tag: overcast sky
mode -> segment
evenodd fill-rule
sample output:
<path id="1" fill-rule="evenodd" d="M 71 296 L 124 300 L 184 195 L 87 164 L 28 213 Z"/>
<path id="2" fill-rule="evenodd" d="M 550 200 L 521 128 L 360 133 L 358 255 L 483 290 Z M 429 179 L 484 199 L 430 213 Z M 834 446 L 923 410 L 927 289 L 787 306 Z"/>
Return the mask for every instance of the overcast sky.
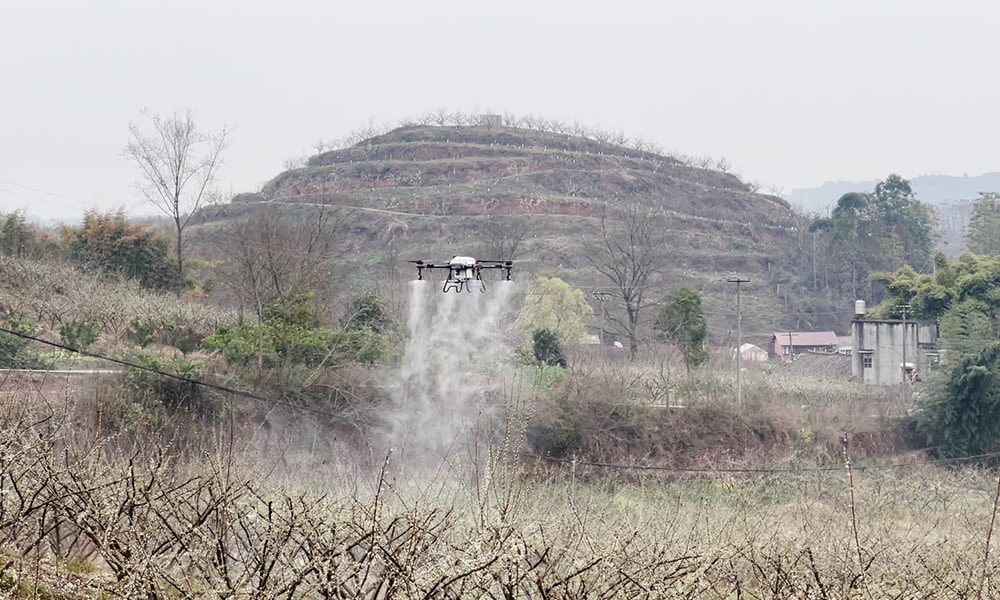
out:
<path id="1" fill-rule="evenodd" d="M 909 178 L 924 174 L 975 175 L 996 170 L 1000 132 L 1000 54 L 994 45 L 1000 2 L 887 0 L 808 2 L 800 0 L 595 1 L 587 0 L 421 0 L 336 2 L 329 0 L 3 1 L 0 10 L 0 212 L 25 208 L 31 215 L 72 220 L 91 207 L 106 210 L 122 206 L 133 216 L 155 211 L 137 201 L 135 168 L 121 155 L 131 122 L 142 122 L 142 109 L 165 115 L 190 107 L 204 131 L 234 126 L 219 183 L 226 192 L 251 191 L 281 171 L 286 160 L 309 153 L 319 139 L 336 139 L 367 125 L 391 123 L 440 109 L 534 115 L 626 134 L 684 154 L 724 157 L 743 178 L 786 188 L 819 186 L 826 180 L 870 180 L 895 172 Z"/>

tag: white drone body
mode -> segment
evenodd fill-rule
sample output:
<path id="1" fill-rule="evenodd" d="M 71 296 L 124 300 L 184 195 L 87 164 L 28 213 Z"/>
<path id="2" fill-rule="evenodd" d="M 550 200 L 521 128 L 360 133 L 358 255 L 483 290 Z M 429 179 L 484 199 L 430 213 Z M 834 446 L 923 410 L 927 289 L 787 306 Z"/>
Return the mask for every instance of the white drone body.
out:
<path id="1" fill-rule="evenodd" d="M 455 255 L 446 264 L 426 262 L 421 260 L 409 261 L 417 266 L 418 280 L 423 280 L 423 269 L 448 269 L 448 275 L 444 283 L 442 291 L 447 292 L 453 290 L 457 292 L 466 291 L 470 292 L 476 281 L 481 292 L 486 292 L 486 282 L 482 278 L 482 269 L 504 269 L 505 280 L 510 280 L 513 267 L 513 261 L 486 261 L 478 260 L 472 257 Z"/>

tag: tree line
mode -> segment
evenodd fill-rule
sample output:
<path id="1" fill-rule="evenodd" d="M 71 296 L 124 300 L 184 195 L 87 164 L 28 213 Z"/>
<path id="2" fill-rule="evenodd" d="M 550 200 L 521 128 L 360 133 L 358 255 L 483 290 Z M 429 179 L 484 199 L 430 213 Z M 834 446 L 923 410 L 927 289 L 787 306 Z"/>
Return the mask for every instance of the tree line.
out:
<path id="1" fill-rule="evenodd" d="M 801 221 L 795 246 L 786 249 L 785 260 L 801 285 L 810 292 L 832 296 L 849 301 L 853 299 L 872 299 L 873 290 L 868 277 L 873 272 L 894 270 L 906 265 L 921 273 L 933 270 L 934 234 L 934 217 L 932 208 L 917 199 L 908 181 L 892 173 L 870 192 L 851 192 L 840 197 L 830 215 Z"/>

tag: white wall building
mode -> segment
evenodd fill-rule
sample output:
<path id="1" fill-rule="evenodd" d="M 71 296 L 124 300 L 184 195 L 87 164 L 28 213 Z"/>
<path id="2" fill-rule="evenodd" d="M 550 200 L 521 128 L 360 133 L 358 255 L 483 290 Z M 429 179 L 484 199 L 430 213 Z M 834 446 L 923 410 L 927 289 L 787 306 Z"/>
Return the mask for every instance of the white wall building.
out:
<path id="1" fill-rule="evenodd" d="M 939 334 L 937 322 L 901 320 L 866 320 L 864 301 L 857 301 L 855 307 L 855 313 L 852 323 L 852 375 L 866 383 L 887 385 L 901 383 L 908 379 L 911 383 L 920 373 L 925 373 L 938 359 L 937 339 Z"/>

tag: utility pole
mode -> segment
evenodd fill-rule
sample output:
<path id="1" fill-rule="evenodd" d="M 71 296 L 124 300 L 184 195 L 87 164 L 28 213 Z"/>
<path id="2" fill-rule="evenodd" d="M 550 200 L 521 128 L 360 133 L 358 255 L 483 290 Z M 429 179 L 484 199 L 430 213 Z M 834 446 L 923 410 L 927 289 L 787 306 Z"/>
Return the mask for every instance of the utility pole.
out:
<path id="1" fill-rule="evenodd" d="M 904 385 L 908 383 L 909 379 L 907 369 L 906 336 L 907 338 L 906 315 L 906 311 L 911 308 L 908 304 L 897 305 L 897 308 L 901 309 L 902 315 L 902 364 L 901 368 L 902 374 L 902 381 Z"/>
<path id="2" fill-rule="evenodd" d="M 736 358 L 737 390 L 737 400 L 738 406 L 743 407 L 742 390 L 741 357 L 742 336 L 741 333 L 741 306 L 740 283 L 749 283 L 749 279 L 742 279 L 738 277 L 727 278 L 727 282 L 736 284 L 737 306 L 737 335 Z"/>

